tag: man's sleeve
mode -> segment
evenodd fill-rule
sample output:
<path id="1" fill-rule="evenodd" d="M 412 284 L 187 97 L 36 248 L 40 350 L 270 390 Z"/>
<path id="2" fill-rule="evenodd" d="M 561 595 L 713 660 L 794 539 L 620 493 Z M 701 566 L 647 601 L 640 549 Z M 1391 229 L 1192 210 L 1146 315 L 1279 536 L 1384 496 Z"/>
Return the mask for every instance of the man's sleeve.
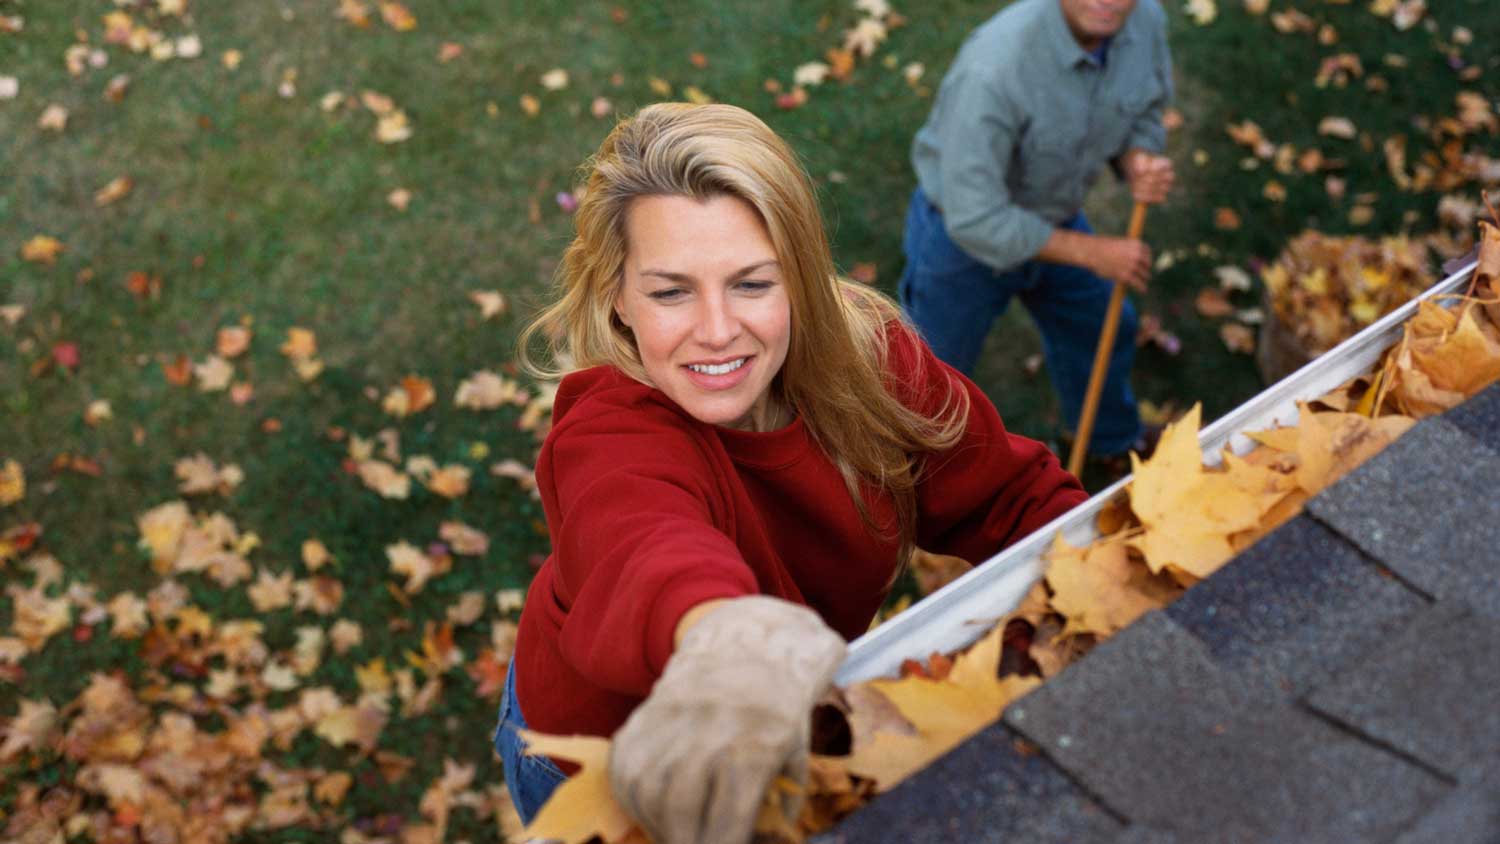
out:
<path id="1" fill-rule="evenodd" d="M 555 481 L 551 514 L 559 594 L 569 603 L 559 636 L 559 649 L 570 666 L 605 688 L 624 694 L 646 696 L 671 654 L 676 624 L 687 610 L 704 601 L 757 593 L 757 583 L 738 548 L 720 526 L 729 519 L 726 500 L 708 457 L 688 433 L 668 427 L 624 430 L 603 419 L 568 431 L 550 449 L 547 471 Z"/>
<path id="2" fill-rule="evenodd" d="M 985 81 L 971 74 L 955 78 L 945 94 L 954 100 L 946 104 L 937 134 L 941 157 L 941 211 L 948 234 L 967 254 L 996 269 L 1007 269 L 1035 257 L 1050 237 L 1054 227 L 1040 216 L 1013 203 L 1005 180 L 1019 132 L 1019 115 Z"/>
<path id="3" fill-rule="evenodd" d="M 1166 106 L 1172 101 L 1174 93 L 1171 57 L 1166 35 L 1166 23 L 1164 14 L 1153 28 L 1152 59 L 1153 65 L 1152 72 L 1158 84 L 1159 95 L 1148 103 L 1146 110 L 1135 118 L 1126 149 L 1139 148 L 1157 154 L 1164 153 L 1166 146 L 1166 130 L 1163 124 L 1163 118 Z"/>

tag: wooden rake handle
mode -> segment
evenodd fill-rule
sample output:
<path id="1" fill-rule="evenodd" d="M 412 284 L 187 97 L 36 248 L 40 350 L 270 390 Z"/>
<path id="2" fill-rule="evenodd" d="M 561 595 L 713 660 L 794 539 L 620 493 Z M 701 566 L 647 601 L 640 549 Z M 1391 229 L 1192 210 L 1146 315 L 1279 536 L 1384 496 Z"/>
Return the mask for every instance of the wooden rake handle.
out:
<path id="1" fill-rule="evenodd" d="M 1113 289 L 1099 340 L 1080 418 L 1068 463 L 1068 471 L 1076 476 L 1080 475 L 1092 434 L 1092 430 L 1116 337 L 1120 315 L 1123 307 L 1126 285 L 1117 281 Z M 1135 202 L 1129 223 L 1127 237 L 1131 239 L 1139 239 L 1143 231 L 1147 208 L 1145 203 Z"/>

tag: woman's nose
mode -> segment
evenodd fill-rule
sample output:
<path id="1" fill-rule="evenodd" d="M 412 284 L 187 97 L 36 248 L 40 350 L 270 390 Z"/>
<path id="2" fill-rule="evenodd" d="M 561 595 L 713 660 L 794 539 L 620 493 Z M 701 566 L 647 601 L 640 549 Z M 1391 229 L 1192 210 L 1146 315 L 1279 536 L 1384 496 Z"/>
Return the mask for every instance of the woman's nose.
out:
<path id="1" fill-rule="evenodd" d="M 740 329 L 740 321 L 731 304 L 725 296 L 704 296 L 697 323 L 697 339 L 705 346 L 717 348 L 725 347 L 737 337 Z"/>

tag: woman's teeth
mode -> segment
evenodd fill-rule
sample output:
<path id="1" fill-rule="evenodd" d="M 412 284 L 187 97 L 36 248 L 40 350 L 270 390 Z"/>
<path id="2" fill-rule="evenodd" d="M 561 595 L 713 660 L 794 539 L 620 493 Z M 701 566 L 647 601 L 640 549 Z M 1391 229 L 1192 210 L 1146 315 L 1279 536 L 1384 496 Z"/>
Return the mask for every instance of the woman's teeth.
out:
<path id="1" fill-rule="evenodd" d="M 712 375 L 722 375 L 736 370 L 746 363 L 747 358 L 741 358 L 723 364 L 713 365 L 693 364 L 689 364 L 688 368 L 698 373 Z"/>

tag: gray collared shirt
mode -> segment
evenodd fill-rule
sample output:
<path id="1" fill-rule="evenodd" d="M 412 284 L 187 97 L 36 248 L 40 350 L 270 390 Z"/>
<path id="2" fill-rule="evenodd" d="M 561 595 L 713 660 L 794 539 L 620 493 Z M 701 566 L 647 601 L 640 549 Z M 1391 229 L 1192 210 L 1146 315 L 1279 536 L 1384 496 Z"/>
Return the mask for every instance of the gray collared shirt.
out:
<path id="1" fill-rule="evenodd" d="M 1077 213 L 1102 166 L 1133 146 L 1160 153 L 1166 145 L 1161 116 L 1172 95 L 1171 66 L 1166 36 L 1166 17 L 1157 0 L 1141 0 L 1111 41 L 1103 65 L 1079 45 L 1064 20 L 1058 0 L 1017 0 L 976 29 L 965 42 L 943 80 L 927 122 L 916 135 L 911 156 L 921 188 L 941 210 L 949 236 L 971 256 L 997 269 L 1008 269 L 1036 256 L 1057 225 Z"/>

